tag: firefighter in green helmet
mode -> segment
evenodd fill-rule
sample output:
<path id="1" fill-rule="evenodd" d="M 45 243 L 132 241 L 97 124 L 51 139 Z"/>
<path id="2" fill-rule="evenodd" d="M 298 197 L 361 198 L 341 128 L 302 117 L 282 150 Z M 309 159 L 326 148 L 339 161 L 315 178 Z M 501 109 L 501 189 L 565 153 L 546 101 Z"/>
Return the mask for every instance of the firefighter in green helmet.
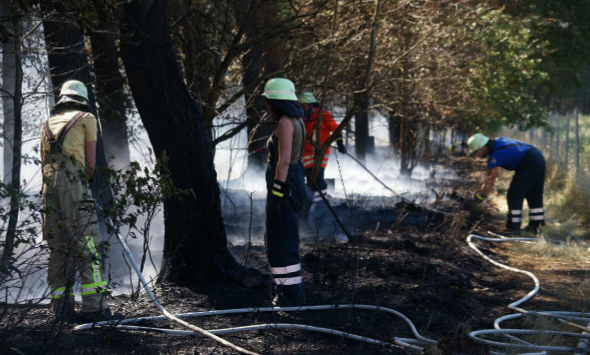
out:
<path id="1" fill-rule="evenodd" d="M 302 282 L 301 258 L 299 252 L 299 218 L 305 199 L 305 186 L 302 159 L 305 142 L 305 130 L 302 120 L 303 112 L 296 96 L 294 84 L 289 80 L 282 78 L 273 78 L 266 83 L 263 95 L 270 113 L 271 119 L 277 123 L 277 127 L 268 141 L 269 163 L 266 174 L 267 187 L 266 234 L 266 241 L 268 260 L 271 272 L 277 293 L 272 302 L 274 306 L 302 306 L 305 301 L 305 294 Z"/>

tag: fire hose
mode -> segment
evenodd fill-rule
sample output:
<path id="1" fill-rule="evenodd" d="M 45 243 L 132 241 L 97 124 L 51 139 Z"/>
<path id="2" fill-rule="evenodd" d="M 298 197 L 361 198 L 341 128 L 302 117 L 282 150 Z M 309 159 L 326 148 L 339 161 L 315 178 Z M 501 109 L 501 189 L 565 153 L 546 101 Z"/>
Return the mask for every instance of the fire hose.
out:
<path id="1" fill-rule="evenodd" d="M 116 321 L 105 321 L 79 325 L 73 330 L 81 330 L 97 327 L 111 326 L 122 330 L 159 332 L 178 335 L 202 335 L 244 354 L 257 354 L 222 339 L 218 335 L 270 329 L 286 329 L 311 331 L 334 335 L 371 344 L 403 350 L 414 353 L 423 353 L 425 347 L 437 345 L 437 341 L 421 336 L 410 319 L 401 313 L 387 307 L 353 304 L 292 307 L 276 307 L 228 309 L 177 314 L 172 314 L 163 307 L 153 293 L 124 239 L 117 231 L 111 219 L 106 217 L 107 224 L 113 229 L 147 294 L 163 315 L 151 317 L 130 318 Z M 513 242 L 521 242 L 530 243 L 538 240 L 534 238 L 508 238 L 492 233 L 496 238 L 492 238 L 471 234 L 467 238 L 467 243 L 472 249 L 487 261 L 506 270 L 527 275 L 533 280 L 535 287 L 524 297 L 508 305 L 507 307 L 519 313 L 499 317 L 494 323 L 494 329 L 473 331 L 468 335 L 471 339 L 495 348 L 521 349 L 537 351 L 533 353 L 523 353 L 519 355 L 544 355 L 546 351 L 569 352 L 574 351 L 578 354 L 588 354 L 587 344 L 590 334 L 545 330 L 519 329 L 501 329 L 502 322 L 521 318 L 527 316 L 550 317 L 576 328 L 588 331 L 585 327 L 572 322 L 577 321 L 590 322 L 590 317 L 586 317 L 583 312 L 541 311 L 527 311 L 518 306 L 534 297 L 540 291 L 540 282 L 533 273 L 505 265 L 486 256 L 474 243 L 474 239 L 496 243 Z M 182 320 L 184 318 L 264 312 L 289 312 L 338 310 L 341 309 L 355 309 L 382 312 L 396 316 L 405 322 L 415 339 L 393 337 L 390 343 L 337 330 L 300 324 L 272 323 L 218 329 L 206 330 Z M 578 347 L 574 347 L 532 344 L 516 337 L 516 335 L 530 335 L 532 334 L 553 335 L 581 339 Z M 179 330 L 131 325 L 138 322 L 155 321 L 169 319 L 190 330 Z M 501 335 L 510 339 L 510 343 L 493 340 L 483 339 L 485 335 Z M 492 355 L 503 355 L 504 353 L 492 351 Z M 103 210 L 98 205 L 96 209 Z"/>

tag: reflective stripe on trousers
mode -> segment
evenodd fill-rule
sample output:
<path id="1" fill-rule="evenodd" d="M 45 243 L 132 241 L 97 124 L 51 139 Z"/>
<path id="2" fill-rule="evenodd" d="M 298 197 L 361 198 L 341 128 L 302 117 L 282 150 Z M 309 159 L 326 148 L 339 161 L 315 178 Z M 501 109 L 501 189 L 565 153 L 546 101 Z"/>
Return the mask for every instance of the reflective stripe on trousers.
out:
<path id="1" fill-rule="evenodd" d="M 510 229 L 520 230 L 523 213 L 523 203 L 526 198 L 528 204 L 530 217 L 529 226 L 539 226 L 544 224 L 543 194 L 546 166 L 544 158 L 539 150 L 533 147 L 523 156 L 521 161 L 518 165 L 508 191 L 507 200 L 509 209 L 507 221 L 507 227 Z"/>
<path id="2" fill-rule="evenodd" d="M 290 165 L 286 181 L 289 186 L 290 193 L 282 198 L 281 207 L 281 219 L 277 220 L 266 217 L 266 231 L 265 235 L 268 259 L 276 285 L 292 285 L 301 284 L 301 268 L 299 250 L 299 217 L 305 198 L 305 186 L 303 176 L 303 164 Z M 269 164 L 266 174 L 268 193 L 272 190 L 272 183 L 275 176 L 276 164 Z"/>

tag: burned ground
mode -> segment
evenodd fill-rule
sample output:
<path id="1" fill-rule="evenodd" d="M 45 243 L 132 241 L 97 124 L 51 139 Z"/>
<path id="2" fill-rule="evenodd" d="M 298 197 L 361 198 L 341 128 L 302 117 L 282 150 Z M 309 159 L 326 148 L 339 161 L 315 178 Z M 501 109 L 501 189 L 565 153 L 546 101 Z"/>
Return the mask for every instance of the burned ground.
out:
<path id="1" fill-rule="evenodd" d="M 509 273 L 503 273 L 476 255 L 464 242 L 470 230 L 483 227 L 496 228 L 490 220 L 488 211 L 466 199 L 441 200 L 432 206 L 443 213 L 429 211 L 401 203 L 391 206 L 353 209 L 356 220 L 355 238 L 347 244 L 309 234 L 303 237 L 301 248 L 304 282 L 307 294 L 307 305 L 338 304 L 366 304 L 392 308 L 406 315 L 424 336 L 440 339 L 439 348 L 429 350 L 431 354 L 489 354 L 485 347 L 464 339 L 469 330 L 491 328 L 494 318 L 509 313 L 506 304 L 529 291 L 532 283 L 524 277 Z M 175 336 L 145 331 L 125 332 L 105 328 L 74 332 L 71 325 L 54 324 L 49 307 L 41 305 L 4 306 L 0 353 L 8 354 L 227 354 L 231 351 L 201 337 Z M 332 311 L 260 313 L 198 318 L 189 321 L 206 329 L 226 328 L 261 323 L 296 323 L 336 329 L 387 342 L 394 337 L 413 337 L 404 322 L 390 315 L 373 311 L 341 309 Z M 265 354 L 402 354 L 399 350 L 371 345 L 330 335 L 299 331 L 267 330 L 224 336 L 227 340 L 250 350 Z M 270 286 L 248 289 L 227 283 L 194 289 L 164 284 L 156 285 L 155 292 L 164 306 L 173 313 L 193 312 L 202 310 L 259 307 L 270 295 Z M 157 310 L 145 296 L 116 296 L 115 307 L 128 317 L 159 315 Z M 234 245 L 231 250 L 239 261 L 247 260 L 249 266 L 265 270 L 265 251 L 263 246 L 256 244 L 250 246 Z M 485 252 L 500 260 L 508 260 L 505 251 L 490 245 L 482 245 Z M 167 320 L 145 325 L 176 329 L 181 329 Z M 469 184 L 463 181 L 458 195 L 468 196 Z M 554 309 L 567 309 L 566 301 L 555 300 Z M 566 273 L 577 266 L 563 265 Z M 335 206 L 343 211 L 347 206 Z"/>

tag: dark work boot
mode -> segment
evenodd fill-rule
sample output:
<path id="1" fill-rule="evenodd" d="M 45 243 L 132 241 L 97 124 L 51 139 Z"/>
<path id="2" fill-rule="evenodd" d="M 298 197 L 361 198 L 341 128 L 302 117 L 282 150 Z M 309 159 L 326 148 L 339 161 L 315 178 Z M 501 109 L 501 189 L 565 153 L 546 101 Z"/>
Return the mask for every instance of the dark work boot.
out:
<path id="1" fill-rule="evenodd" d="M 117 312 L 113 315 L 109 307 L 105 310 L 98 311 L 92 312 L 78 312 L 77 322 L 84 322 L 91 323 L 103 321 L 114 321 L 121 320 L 125 317 L 121 313 Z"/>
<path id="2" fill-rule="evenodd" d="M 300 307 L 304 305 L 306 298 L 304 289 L 302 284 L 295 285 L 277 285 L 277 305 L 281 307 Z"/>
<path id="3" fill-rule="evenodd" d="M 70 322 L 74 318 L 76 314 L 75 309 L 75 302 L 73 297 L 66 300 L 58 300 L 60 301 L 52 300 L 52 306 L 55 316 L 55 322 Z"/>

